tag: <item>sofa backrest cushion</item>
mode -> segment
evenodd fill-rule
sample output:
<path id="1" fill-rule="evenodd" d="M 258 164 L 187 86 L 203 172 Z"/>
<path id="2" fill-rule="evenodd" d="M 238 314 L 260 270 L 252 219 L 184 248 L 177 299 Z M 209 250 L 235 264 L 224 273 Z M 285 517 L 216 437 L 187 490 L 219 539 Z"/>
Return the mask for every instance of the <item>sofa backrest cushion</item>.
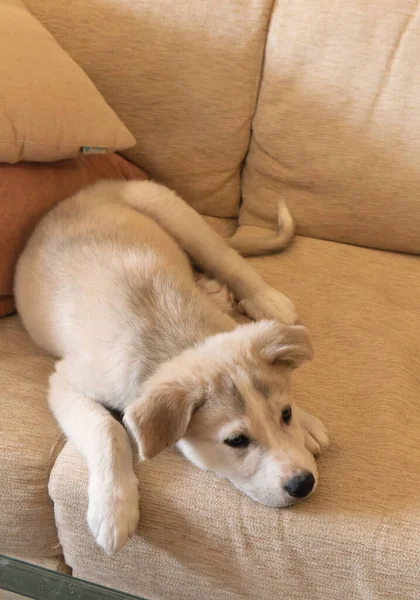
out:
<path id="1" fill-rule="evenodd" d="M 128 158 L 148 171 L 152 177 L 172 187 L 203 214 L 215 217 L 236 217 L 239 209 L 241 165 L 249 144 L 251 122 L 257 97 L 267 28 L 271 11 L 271 0 L 226 0 L 222 2 L 169 2 L 165 0 L 121 0 L 117 2 L 105 2 L 101 0 L 27 0 L 27 5 L 88 74 L 137 139 L 137 146 L 125 154 Z"/>
<path id="2" fill-rule="evenodd" d="M 270 21 L 260 95 L 253 125 L 253 137 L 244 172 L 241 225 L 275 226 L 277 199 L 285 199 L 296 219 L 299 234 L 383 249 L 414 253 L 420 253 L 420 14 L 411 0 L 373 0 L 369 2 L 349 0 L 295 0 L 277 2 Z"/>

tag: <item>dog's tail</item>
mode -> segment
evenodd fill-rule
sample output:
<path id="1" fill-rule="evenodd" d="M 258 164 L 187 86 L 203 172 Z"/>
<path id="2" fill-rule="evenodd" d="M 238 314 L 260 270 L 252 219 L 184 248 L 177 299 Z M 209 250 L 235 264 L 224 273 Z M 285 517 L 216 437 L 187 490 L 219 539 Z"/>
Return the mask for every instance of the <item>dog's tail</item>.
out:
<path id="1" fill-rule="evenodd" d="M 239 229 L 234 235 L 226 240 L 229 246 L 244 256 L 257 256 L 277 253 L 289 245 L 294 236 L 295 230 L 295 224 L 292 216 L 285 203 L 281 200 L 278 204 L 277 218 L 278 216 L 278 229 L 271 234 L 267 231 L 258 228 L 256 232 L 254 227 L 250 228 L 252 231 Z"/>
<path id="2" fill-rule="evenodd" d="M 259 274 L 240 256 L 240 252 L 250 255 L 262 254 L 279 250 L 289 241 L 293 230 L 293 221 L 287 208 L 283 205 L 278 209 L 282 224 L 281 232 L 272 236 L 258 236 L 253 240 L 245 241 L 240 232 L 232 237 L 229 242 L 218 235 L 198 213 L 171 190 L 151 181 L 131 181 L 124 184 L 121 201 L 155 220 L 175 238 L 181 246 L 203 270 L 211 273 L 219 281 L 228 285 L 238 299 L 254 295 L 267 286 Z"/>

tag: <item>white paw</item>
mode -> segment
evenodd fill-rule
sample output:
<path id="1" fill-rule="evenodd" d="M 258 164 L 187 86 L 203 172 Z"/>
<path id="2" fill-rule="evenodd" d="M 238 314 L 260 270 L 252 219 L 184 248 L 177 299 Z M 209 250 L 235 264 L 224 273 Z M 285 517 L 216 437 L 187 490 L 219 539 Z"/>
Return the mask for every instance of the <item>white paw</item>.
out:
<path id="1" fill-rule="evenodd" d="M 87 517 L 89 527 L 98 545 L 108 554 L 112 554 L 120 550 L 135 531 L 139 518 L 139 499 L 137 478 L 133 475 L 124 479 L 104 481 L 103 477 L 92 476 L 89 485 L 89 505 Z"/>
<path id="2" fill-rule="evenodd" d="M 255 320 L 268 319 L 276 320 L 287 325 L 291 325 L 295 323 L 297 318 L 297 314 L 293 303 L 289 298 L 273 288 L 269 287 L 251 297 L 243 299 L 239 303 L 239 310 L 243 312 Z"/>
<path id="3" fill-rule="evenodd" d="M 318 456 L 321 452 L 327 448 L 329 444 L 329 436 L 326 428 L 320 419 L 299 407 L 296 407 L 298 413 L 298 417 L 304 430 L 305 440 L 305 444 L 308 449 L 314 456 Z"/>

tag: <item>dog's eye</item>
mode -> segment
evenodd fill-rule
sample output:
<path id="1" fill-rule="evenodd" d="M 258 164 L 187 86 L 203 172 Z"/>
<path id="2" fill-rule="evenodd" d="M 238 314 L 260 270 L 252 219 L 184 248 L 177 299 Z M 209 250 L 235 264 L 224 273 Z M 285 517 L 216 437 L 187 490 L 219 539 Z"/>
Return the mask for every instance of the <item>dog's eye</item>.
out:
<path id="1" fill-rule="evenodd" d="M 248 446 L 250 442 L 249 438 L 247 436 L 243 435 L 236 435 L 236 436 L 229 438 L 225 439 L 224 442 L 225 444 L 234 448 L 244 448 Z"/>
<path id="2" fill-rule="evenodd" d="M 292 409 L 290 405 L 287 405 L 282 411 L 282 420 L 285 424 L 289 424 L 291 420 L 292 416 Z"/>

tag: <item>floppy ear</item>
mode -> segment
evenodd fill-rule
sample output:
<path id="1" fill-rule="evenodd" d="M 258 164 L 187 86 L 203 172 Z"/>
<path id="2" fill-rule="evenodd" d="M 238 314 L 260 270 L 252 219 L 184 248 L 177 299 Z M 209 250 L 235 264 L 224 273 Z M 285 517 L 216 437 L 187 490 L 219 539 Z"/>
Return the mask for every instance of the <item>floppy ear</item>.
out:
<path id="1" fill-rule="evenodd" d="M 313 350 L 309 333 L 307 329 L 303 326 L 287 326 L 274 321 L 270 322 L 261 323 L 261 327 L 256 340 L 257 349 L 262 358 L 271 364 L 277 363 L 284 363 L 292 368 L 296 368 L 304 362 L 313 358 Z"/>
<path id="2" fill-rule="evenodd" d="M 201 405 L 201 399 L 184 389 L 179 382 L 159 384 L 150 390 L 142 397 L 131 404 L 126 410 L 124 416 L 124 424 L 137 441 L 141 460 L 151 459 L 165 449 L 174 445 L 184 436 L 194 411 Z"/>

